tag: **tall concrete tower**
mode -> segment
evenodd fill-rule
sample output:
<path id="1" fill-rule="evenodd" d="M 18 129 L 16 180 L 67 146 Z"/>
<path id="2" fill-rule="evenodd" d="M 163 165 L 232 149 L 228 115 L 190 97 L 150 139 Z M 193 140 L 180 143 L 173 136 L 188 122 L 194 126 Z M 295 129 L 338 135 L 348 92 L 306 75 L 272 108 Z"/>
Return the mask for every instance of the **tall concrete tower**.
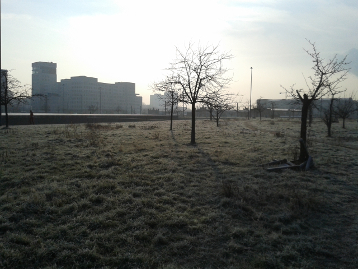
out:
<path id="1" fill-rule="evenodd" d="M 55 105 L 58 101 L 59 97 L 57 91 L 57 76 L 56 72 L 57 64 L 50 62 L 36 62 L 32 64 L 32 96 L 40 95 L 40 97 L 33 97 L 32 109 L 36 112 L 50 112 L 55 110 Z"/>

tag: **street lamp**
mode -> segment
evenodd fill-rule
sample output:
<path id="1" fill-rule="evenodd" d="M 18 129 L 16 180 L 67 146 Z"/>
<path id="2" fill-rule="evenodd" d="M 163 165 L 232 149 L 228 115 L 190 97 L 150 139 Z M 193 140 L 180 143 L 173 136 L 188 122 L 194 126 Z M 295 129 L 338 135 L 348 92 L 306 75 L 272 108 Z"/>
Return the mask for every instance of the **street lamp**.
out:
<path id="1" fill-rule="evenodd" d="M 251 80 L 250 95 L 250 101 L 249 114 L 249 118 L 251 118 L 251 101 L 252 87 L 252 69 L 253 69 L 251 66 L 250 70 L 251 68 Z"/>

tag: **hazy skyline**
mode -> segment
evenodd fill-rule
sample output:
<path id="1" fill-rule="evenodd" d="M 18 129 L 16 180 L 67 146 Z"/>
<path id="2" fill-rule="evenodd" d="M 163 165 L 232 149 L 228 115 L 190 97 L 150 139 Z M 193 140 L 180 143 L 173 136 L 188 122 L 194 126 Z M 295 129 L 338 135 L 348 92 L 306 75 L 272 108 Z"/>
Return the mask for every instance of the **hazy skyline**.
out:
<path id="1" fill-rule="evenodd" d="M 358 91 L 358 38 L 356 28 L 358 24 L 358 4 L 357 0 L 295 1 L 279 0 L 229 1 L 199 0 L 163 1 L 155 0 L 151 1 L 135 0 L 128 1 L 104 0 L 89 1 L 69 0 L 58 1 L 44 0 L 2 0 L 1 5 L 1 68 L 11 70 L 13 75 L 24 84 L 31 84 L 31 63 L 39 61 L 57 62 L 57 81 L 74 76 L 83 76 L 96 77 L 101 82 L 109 83 L 120 82 L 135 82 L 136 92 L 143 96 L 143 102 L 149 105 L 150 84 L 163 79 L 164 70 L 175 57 L 176 47 L 183 48 L 190 43 L 205 45 L 220 45 L 220 50 L 234 54 L 234 59 L 227 63 L 233 78 L 229 91 L 242 94 L 244 100 L 249 98 L 250 84 L 250 67 L 253 67 L 253 100 L 260 98 L 283 98 L 281 85 L 288 87 L 295 83 L 298 88 L 306 89 L 304 78 L 311 75 L 312 60 L 303 49 L 312 49 L 306 39 L 315 43 L 322 56 L 327 59 L 336 55 L 348 55 L 348 61 L 352 61 L 352 71 L 342 86 L 350 91 Z"/>

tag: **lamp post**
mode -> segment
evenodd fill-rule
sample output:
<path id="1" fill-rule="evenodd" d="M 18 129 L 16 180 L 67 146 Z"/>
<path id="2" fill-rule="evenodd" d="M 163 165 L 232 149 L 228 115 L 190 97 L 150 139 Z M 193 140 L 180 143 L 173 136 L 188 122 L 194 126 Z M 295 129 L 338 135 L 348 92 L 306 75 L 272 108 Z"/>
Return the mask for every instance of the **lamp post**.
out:
<path id="1" fill-rule="evenodd" d="M 252 87 L 252 69 L 253 69 L 251 66 L 250 70 L 251 68 L 251 79 L 250 94 L 250 99 L 249 114 L 249 118 L 251 118 L 251 101 Z"/>

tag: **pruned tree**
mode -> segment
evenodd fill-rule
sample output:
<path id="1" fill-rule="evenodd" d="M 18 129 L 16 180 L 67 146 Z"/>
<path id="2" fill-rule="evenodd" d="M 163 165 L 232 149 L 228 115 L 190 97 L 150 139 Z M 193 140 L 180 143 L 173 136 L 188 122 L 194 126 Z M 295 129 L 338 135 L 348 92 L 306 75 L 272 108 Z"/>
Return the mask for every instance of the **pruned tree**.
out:
<path id="1" fill-rule="evenodd" d="M 6 128 L 10 127 L 9 126 L 8 110 L 8 106 L 12 106 L 17 105 L 21 103 L 25 103 L 32 98 L 30 91 L 30 87 L 26 85 L 22 85 L 19 80 L 12 76 L 9 71 L 5 70 L 1 70 L 1 81 L 0 102 L 0 106 L 4 106 L 5 110 L 5 114 Z M 1 119 L 1 113 L 0 116 Z M 0 123 L 1 126 L 1 120 Z"/>
<path id="2" fill-rule="evenodd" d="M 231 82 L 231 78 L 225 77 L 225 73 L 228 71 L 223 65 L 224 61 L 231 59 L 233 56 L 227 53 L 220 53 L 218 47 L 219 46 L 210 46 L 194 48 L 192 44 L 189 44 L 185 51 L 180 51 L 177 47 L 177 57 L 171 64 L 168 70 L 171 74 L 168 78 L 168 81 L 182 92 L 183 99 L 180 101 L 191 105 L 192 110 L 191 125 L 191 144 L 195 144 L 196 140 L 195 139 L 195 108 L 198 103 L 206 103 L 208 96 L 223 89 Z"/>
<path id="3" fill-rule="evenodd" d="M 343 124 L 342 123 L 342 128 L 345 128 L 345 120 L 357 111 L 358 111 L 357 101 L 353 100 L 355 99 L 355 95 L 352 93 L 350 97 L 342 99 L 340 98 L 336 100 L 336 103 L 334 107 L 334 111 L 336 115 L 340 118 L 342 118 Z"/>
<path id="4" fill-rule="evenodd" d="M 312 47 L 312 51 L 305 50 L 310 57 L 312 58 L 314 75 L 308 77 L 308 82 L 306 79 L 307 90 L 303 94 L 301 90 L 295 89 L 294 85 L 287 89 L 283 87 L 286 91 L 289 94 L 294 98 L 300 101 L 302 105 L 301 124 L 300 136 L 304 143 L 301 143 L 299 160 L 303 161 L 307 159 L 305 147 L 306 146 L 307 126 L 308 110 L 312 102 L 320 98 L 329 94 L 332 95 L 336 95 L 341 92 L 339 88 L 339 84 L 346 79 L 347 74 L 349 70 L 347 66 L 346 57 L 339 59 L 336 54 L 332 59 L 325 61 L 317 50 L 315 43 L 308 41 Z"/>

